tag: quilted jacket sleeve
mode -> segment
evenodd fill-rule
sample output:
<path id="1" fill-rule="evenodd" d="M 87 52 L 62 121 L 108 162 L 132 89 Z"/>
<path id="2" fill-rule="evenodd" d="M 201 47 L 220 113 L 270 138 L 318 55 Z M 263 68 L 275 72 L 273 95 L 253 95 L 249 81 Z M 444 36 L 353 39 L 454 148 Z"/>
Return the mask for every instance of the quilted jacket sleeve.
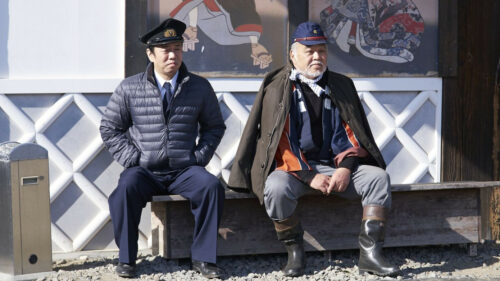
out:
<path id="1" fill-rule="evenodd" d="M 206 80 L 208 92 L 209 91 L 206 97 L 199 121 L 200 126 L 199 131 L 199 137 L 198 144 L 194 152 L 197 162 L 201 166 L 206 166 L 212 157 L 224 134 L 226 128 L 220 109 L 217 98 L 210 84 Z"/>
<path id="2" fill-rule="evenodd" d="M 138 165 L 139 161 L 140 153 L 139 149 L 135 146 L 128 136 L 128 129 L 132 123 L 127 100 L 126 90 L 128 90 L 127 83 L 122 82 L 114 92 L 111 97 L 108 103 L 104 114 L 101 121 L 100 129 L 101 137 L 105 145 L 116 161 L 126 168 Z"/>

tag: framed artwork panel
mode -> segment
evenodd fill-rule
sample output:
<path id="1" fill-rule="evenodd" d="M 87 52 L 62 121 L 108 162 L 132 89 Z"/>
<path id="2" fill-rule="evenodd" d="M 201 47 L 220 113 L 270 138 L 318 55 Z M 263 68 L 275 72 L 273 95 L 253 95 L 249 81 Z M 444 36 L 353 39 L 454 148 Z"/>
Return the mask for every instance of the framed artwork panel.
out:
<path id="1" fill-rule="evenodd" d="M 148 0 L 147 15 L 148 29 L 153 27 L 165 19 L 171 17 L 184 22 L 187 26 L 184 36 L 183 59 L 190 71 L 208 77 L 255 77 L 264 76 L 267 72 L 284 64 L 286 57 L 288 34 L 288 0 L 161 0 Z"/>
<path id="2" fill-rule="evenodd" d="M 353 77 L 380 76 L 384 77 L 413 76 L 437 76 L 438 72 L 438 0 L 309 0 L 309 19 L 320 24 L 328 39 L 329 57 L 329 68 Z"/>

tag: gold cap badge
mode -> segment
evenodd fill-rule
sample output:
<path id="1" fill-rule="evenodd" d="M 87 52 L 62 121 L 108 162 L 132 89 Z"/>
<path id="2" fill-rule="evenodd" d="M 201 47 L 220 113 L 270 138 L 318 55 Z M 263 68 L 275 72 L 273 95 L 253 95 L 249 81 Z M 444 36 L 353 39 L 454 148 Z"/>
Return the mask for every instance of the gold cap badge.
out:
<path id="1" fill-rule="evenodd" d="M 177 35 L 176 36 L 176 31 L 173 29 L 167 29 L 166 31 L 165 29 L 164 36 L 165 37 L 169 38 L 170 37 L 176 37 Z"/>

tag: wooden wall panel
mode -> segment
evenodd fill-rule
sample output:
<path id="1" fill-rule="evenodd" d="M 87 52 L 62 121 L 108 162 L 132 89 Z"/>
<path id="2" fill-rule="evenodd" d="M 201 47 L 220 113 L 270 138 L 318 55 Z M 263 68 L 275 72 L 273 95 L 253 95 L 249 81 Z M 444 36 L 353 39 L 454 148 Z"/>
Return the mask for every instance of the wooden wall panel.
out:
<path id="1" fill-rule="evenodd" d="M 443 77 L 443 166 L 442 175 L 443 181 L 468 180 L 493 180 L 493 168 L 492 155 L 494 126 L 493 121 L 494 87 L 495 83 L 494 78 L 496 63 L 498 56 L 498 27 L 494 26 L 498 20 L 494 19 L 495 9 L 498 13 L 498 3 L 492 0 L 485 1 L 440 1 L 440 16 L 447 20 L 441 24 L 451 25 L 440 29 L 440 63 L 452 65 L 441 65 L 440 70 Z M 456 57 L 457 62 L 456 75 L 454 70 L 453 61 L 455 57 L 454 48 L 449 45 L 456 41 L 457 48 Z M 456 32 L 456 40 L 451 39 L 455 35 L 454 23 L 457 27 Z"/>
<path id="2" fill-rule="evenodd" d="M 499 132 L 498 111 L 498 93 L 495 74 L 500 53 L 499 48 L 500 35 L 499 25 L 500 5 L 498 1 L 492 0 L 477 1 L 467 0 L 462 1 L 440 0 L 440 55 L 439 64 L 440 74 L 443 78 L 442 181 L 462 181 L 466 180 L 485 181 L 498 179 L 498 171 L 499 143 L 498 137 Z M 481 191 L 482 233 L 482 239 L 499 239 L 498 231 L 491 231 L 498 227 L 498 215 L 493 211 L 497 209 L 495 198 L 499 197 L 494 189 L 486 189 Z"/>

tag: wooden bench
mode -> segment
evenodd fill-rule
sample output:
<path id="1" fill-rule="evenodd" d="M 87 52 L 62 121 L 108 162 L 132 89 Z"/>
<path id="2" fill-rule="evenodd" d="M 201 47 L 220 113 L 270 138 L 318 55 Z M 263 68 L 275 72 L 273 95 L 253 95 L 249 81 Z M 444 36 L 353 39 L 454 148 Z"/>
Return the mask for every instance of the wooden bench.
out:
<path id="1" fill-rule="evenodd" d="M 469 254 L 473 255 L 480 238 L 480 188 L 500 187 L 500 182 L 451 182 L 447 183 L 396 185 L 392 185 L 392 209 L 388 216 L 385 245 L 389 247 L 448 244 L 470 244 Z M 333 196 L 307 195 L 300 199 L 298 213 L 305 231 L 305 251 L 326 251 L 358 248 L 357 240 L 362 214 L 360 200 L 347 200 Z M 219 230 L 218 256 L 276 253 L 286 252 L 281 243 L 277 240 L 273 225 L 264 208 L 253 194 L 239 193 L 227 190 L 224 211 Z M 190 256 L 190 247 L 192 242 L 193 220 L 188 201 L 180 195 L 153 196 L 151 207 L 152 215 L 152 253 L 170 259 L 186 258 Z"/>

